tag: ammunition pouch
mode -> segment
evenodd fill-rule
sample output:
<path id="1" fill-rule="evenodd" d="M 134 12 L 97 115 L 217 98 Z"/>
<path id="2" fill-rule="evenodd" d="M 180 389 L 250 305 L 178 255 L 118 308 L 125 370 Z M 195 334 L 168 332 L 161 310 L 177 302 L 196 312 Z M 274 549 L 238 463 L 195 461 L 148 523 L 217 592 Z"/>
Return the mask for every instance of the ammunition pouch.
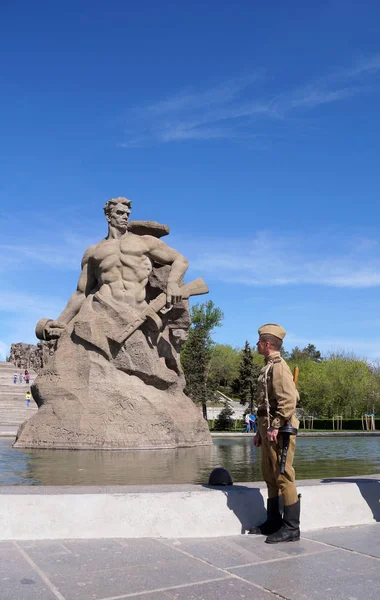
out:
<path id="1" fill-rule="evenodd" d="M 259 408 L 257 412 L 257 416 L 260 417 L 267 417 L 267 410 L 264 408 Z M 273 418 L 274 418 L 274 416 L 270 411 L 270 417 Z"/>

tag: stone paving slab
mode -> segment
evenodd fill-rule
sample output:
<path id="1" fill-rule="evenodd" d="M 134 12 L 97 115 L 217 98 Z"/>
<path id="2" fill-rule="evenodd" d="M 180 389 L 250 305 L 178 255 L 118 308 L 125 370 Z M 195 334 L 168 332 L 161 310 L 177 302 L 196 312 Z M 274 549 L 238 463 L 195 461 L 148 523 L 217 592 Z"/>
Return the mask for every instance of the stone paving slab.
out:
<path id="1" fill-rule="evenodd" d="M 20 553 L 12 542 L 0 542 L 0 599 L 5 600 L 56 600 L 57 598 L 35 570 Z"/>
<path id="2" fill-rule="evenodd" d="M 336 528 L 324 530 L 316 532 L 309 532 L 304 535 L 309 539 L 324 542 L 327 544 L 375 557 L 380 558 L 380 523 L 377 527 L 373 525 L 367 525 L 345 528 Z M 380 588 L 379 590 L 379 599 L 380 597 Z"/>
<path id="3" fill-rule="evenodd" d="M 310 555 L 317 552 L 325 552 L 330 549 L 318 543 L 305 539 L 300 543 L 273 545 L 265 544 L 263 536 L 244 535 L 239 536 L 202 539 L 194 539 L 168 540 L 162 542 L 164 543 L 173 546 L 178 550 L 189 554 L 212 565 L 225 569 L 249 564 L 253 564 L 296 556 L 300 556 L 305 554 Z"/>
<path id="4" fill-rule="evenodd" d="M 121 539 L 0 542 L 0 600 L 120 600 L 127 598 L 146 600 L 279 600 L 320 600 L 378 600 L 380 585 L 380 524 L 367 526 L 328 530 L 308 534 L 298 542 L 273 546 L 265 544 L 265 537 L 244 535 L 220 538 L 166 540 L 162 539 Z"/>
<path id="5" fill-rule="evenodd" d="M 118 596 L 177 586 L 185 582 L 190 583 L 226 578 L 227 574 L 191 557 L 186 556 L 154 539 L 132 539 L 130 540 L 110 540 L 66 541 L 62 544 L 49 542 L 20 542 L 19 544 L 65 598 L 78 600 L 97 599 Z"/>
<path id="6" fill-rule="evenodd" d="M 230 571 L 238 575 L 242 578 L 256 584 L 288 600 L 318 600 L 322 599 L 341 600 L 378 600 L 380 587 L 380 565 L 378 560 L 365 556 L 339 550 L 335 550 L 307 556 L 301 556 L 296 558 L 231 569 Z"/>
<path id="7" fill-rule="evenodd" d="M 230 600 L 279 600 L 277 596 L 253 586 L 251 584 L 236 578 L 231 578 L 225 580 L 200 584 L 158 592 L 138 596 L 135 600 Z"/>

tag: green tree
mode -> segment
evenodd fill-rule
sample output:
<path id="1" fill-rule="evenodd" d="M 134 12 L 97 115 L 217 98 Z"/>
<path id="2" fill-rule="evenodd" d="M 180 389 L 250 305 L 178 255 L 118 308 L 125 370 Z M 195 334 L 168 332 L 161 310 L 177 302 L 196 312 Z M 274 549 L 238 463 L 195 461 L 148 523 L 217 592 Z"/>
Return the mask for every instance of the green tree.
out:
<path id="1" fill-rule="evenodd" d="M 328 409 L 330 394 L 330 385 L 325 363 L 317 363 L 310 360 L 304 360 L 303 362 L 297 361 L 293 363 L 289 360 L 289 367 L 293 370 L 294 366 L 299 366 L 299 378 L 298 387 L 300 398 L 299 407 L 302 408 L 305 414 L 311 414 L 315 416 L 320 416 L 325 414 Z"/>
<path id="2" fill-rule="evenodd" d="M 345 417 L 359 417 L 364 413 L 380 410 L 380 379 L 372 365 L 351 354 L 344 353 L 332 354 L 320 362 L 304 359 L 303 362 L 298 362 L 300 370 L 298 387 L 300 394 L 300 406 L 306 414 L 322 417 L 331 417 L 335 415 L 341 415 Z M 289 363 L 291 368 L 297 363 Z"/>
<path id="3" fill-rule="evenodd" d="M 218 387 L 228 388 L 233 381 L 238 377 L 240 354 L 240 350 L 229 345 L 225 344 L 215 344 L 211 349 L 208 379 L 211 385 Z"/>
<path id="4" fill-rule="evenodd" d="M 210 299 L 208 302 L 194 305 L 191 310 L 191 323 L 188 338 L 185 343 L 181 353 L 181 361 L 186 380 L 185 392 L 194 402 L 201 403 L 204 418 L 207 419 L 207 410 L 206 403 L 211 391 L 208 385 L 208 379 L 211 356 L 211 352 L 214 344 L 211 335 L 213 331 L 216 327 L 220 326 L 223 319 L 223 313 Z"/>
<path id="5" fill-rule="evenodd" d="M 256 399 L 257 389 L 257 381 L 261 367 L 255 359 L 249 343 L 247 340 L 243 349 L 240 354 L 239 374 L 234 383 L 234 390 L 240 399 L 240 403 L 244 405 L 248 403 L 249 405 L 250 412 L 252 412 L 255 399 Z"/>
<path id="6" fill-rule="evenodd" d="M 298 346 L 294 348 L 289 356 L 289 360 L 296 362 L 301 362 L 306 360 L 310 360 L 316 362 L 322 362 L 323 358 L 320 351 L 318 351 L 314 344 L 309 344 L 301 350 Z"/>
<path id="7" fill-rule="evenodd" d="M 339 353 L 341 354 L 332 354 L 326 364 L 327 376 L 330 386 L 329 416 L 336 414 L 341 414 L 346 417 L 360 417 L 362 413 L 372 412 L 374 404 L 377 404 L 378 398 L 378 389 L 376 379 L 368 364 L 351 354 Z"/>
<path id="8" fill-rule="evenodd" d="M 219 431 L 232 429 L 234 424 L 232 417 L 233 413 L 234 412 L 230 403 L 226 400 L 225 406 L 219 414 L 214 424 L 214 429 Z"/>

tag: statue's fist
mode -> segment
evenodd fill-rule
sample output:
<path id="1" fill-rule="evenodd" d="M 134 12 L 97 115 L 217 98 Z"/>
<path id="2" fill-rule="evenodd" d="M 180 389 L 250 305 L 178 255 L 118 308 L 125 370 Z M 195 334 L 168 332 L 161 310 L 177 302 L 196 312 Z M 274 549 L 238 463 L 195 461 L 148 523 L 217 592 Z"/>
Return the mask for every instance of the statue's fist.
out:
<path id="1" fill-rule="evenodd" d="M 182 296 L 181 287 L 180 288 L 178 284 L 174 284 L 172 283 L 167 285 L 166 293 L 167 297 L 167 299 L 166 303 L 167 307 L 171 306 L 178 302 L 182 300 Z"/>
<path id="2" fill-rule="evenodd" d="M 52 339 L 55 337 L 59 337 L 63 332 L 65 329 L 66 325 L 57 320 L 54 320 L 49 322 L 45 328 L 46 332 L 50 335 Z"/>
<path id="3" fill-rule="evenodd" d="M 37 338 L 45 341 L 59 338 L 65 329 L 65 324 L 51 319 L 40 319 L 36 326 L 36 336 Z"/>

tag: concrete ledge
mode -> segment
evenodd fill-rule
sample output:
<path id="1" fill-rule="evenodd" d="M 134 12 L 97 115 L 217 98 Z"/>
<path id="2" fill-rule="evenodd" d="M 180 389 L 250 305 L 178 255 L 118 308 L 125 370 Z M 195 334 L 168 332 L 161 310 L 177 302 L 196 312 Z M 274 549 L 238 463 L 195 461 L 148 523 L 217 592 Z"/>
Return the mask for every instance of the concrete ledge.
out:
<path id="1" fill-rule="evenodd" d="M 19 426 L 9 425 L 0 425 L 0 437 L 15 437 L 17 433 L 18 427 Z"/>
<path id="2" fill-rule="evenodd" d="M 380 431 L 351 431 L 309 432 L 302 430 L 297 434 L 297 438 L 304 437 L 373 437 L 380 436 Z M 211 438 L 235 438 L 254 437 L 255 433 L 233 432 L 211 432 Z M 16 437 L 19 426 L 0 425 L 0 437 Z"/>
<path id="3" fill-rule="evenodd" d="M 253 525 L 258 524 L 265 516 L 266 489 L 264 483 L 256 484 L 238 484 L 231 487 L 211 488 L 207 486 L 179 485 L 165 486 L 124 486 L 97 488 L 6 487 L 1 489 L 0 504 L 0 540 L 57 539 L 125 538 L 159 537 L 166 538 L 216 537 L 240 534 Z M 301 481 L 298 486 L 302 496 L 302 531 L 311 531 L 331 527 L 369 524 L 380 520 L 380 476 L 375 476 L 317 481 Z"/>
<path id="4" fill-rule="evenodd" d="M 380 436 L 380 431 L 341 431 L 319 432 L 317 431 L 309 432 L 302 430 L 297 433 L 297 438 L 304 437 L 311 438 L 318 437 L 375 437 Z M 235 432 L 211 432 L 211 437 L 220 438 L 235 438 L 254 437 L 255 433 Z"/>

